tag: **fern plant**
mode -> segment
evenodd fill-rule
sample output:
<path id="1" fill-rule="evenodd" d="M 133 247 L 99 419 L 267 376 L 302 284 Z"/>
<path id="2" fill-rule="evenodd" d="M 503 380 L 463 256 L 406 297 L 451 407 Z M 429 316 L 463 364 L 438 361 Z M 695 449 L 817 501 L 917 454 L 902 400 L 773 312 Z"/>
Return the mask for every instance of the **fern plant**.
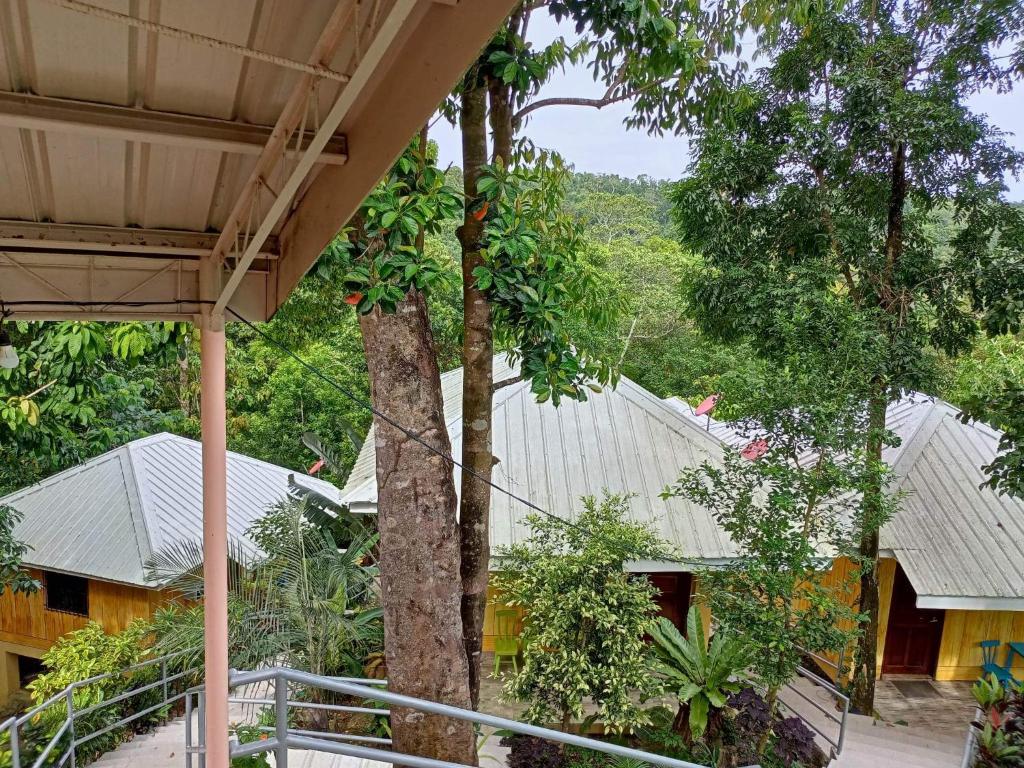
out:
<path id="1" fill-rule="evenodd" d="M 685 638 L 667 618 L 660 617 L 651 633 L 658 660 L 657 671 L 668 687 L 676 692 L 679 707 L 673 727 L 691 744 L 705 735 L 710 723 L 714 726 L 709 734 L 711 741 L 719 738 L 721 710 L 725 708 L 729 696 L 744 687 L 743 673 L 748 664 L 746 644 L 742 639 L 717 633 L 706 644 L 703 623 L 697 609 L 691 606 L 687 615 L 686 634 Z"/>

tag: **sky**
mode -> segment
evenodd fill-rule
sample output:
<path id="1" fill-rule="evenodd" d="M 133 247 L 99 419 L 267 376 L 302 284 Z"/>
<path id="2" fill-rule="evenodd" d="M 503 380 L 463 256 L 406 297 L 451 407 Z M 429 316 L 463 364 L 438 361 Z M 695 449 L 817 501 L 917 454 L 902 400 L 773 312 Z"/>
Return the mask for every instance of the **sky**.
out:
<path id="1" fill-rule="evenodd" d="M 577 171 L 616 174 L 629 177 L 645 175 L 660 179 L 677 179 L 683 176 L 690 159 L 688 139 L 682 136 L 668 135 L 660 137 L 651 136 L 641 130 L 627 130 L 623 122 L 630 109 L 629 104 L 616 104 L 598 110 L 588 107 L 547 107 L 534 112 L 523 131 L 537 146 L 557 150 Z M 998 94 L 990 90 L 977 95 L 968 102 L 974 111 L 988 115 L 990 122 L 1009 134 L 1005 139 L 1012 146 L 1024 152 L 1024 83 L 1015 92 Z M 541 93 L 541 97 L 560 96 L 599 97 L 604 89 L 594 83 L 590 71 L 580 67 L 556 75 Z M 442 119 L 431 130 L 431 137 L 439 143 L 441 165 L 462 165 L 459 132 Z M 535 45 L 544 45 L 560 31 L 551 18 L 531 19 L 531 38 Z M 1024 201 L 1024 179 L 1007 178 L 1009 200 Z"/>

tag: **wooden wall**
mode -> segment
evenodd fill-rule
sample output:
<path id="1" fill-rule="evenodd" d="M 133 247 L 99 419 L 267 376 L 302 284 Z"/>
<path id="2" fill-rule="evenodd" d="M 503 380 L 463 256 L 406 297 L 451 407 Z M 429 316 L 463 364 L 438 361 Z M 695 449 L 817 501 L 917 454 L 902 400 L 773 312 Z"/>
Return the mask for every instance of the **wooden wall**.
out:
<path id="1" fill-rule="evenodd" d="M 989 639 L 1024 642 L 1024 612 L 946 610 L 945 619 L 936 672 L 936 680 L 974 680 L 979 677 L 982 655 L 978 642 Z M 1014 674 L 1017 679 L 1024 679 L 1024 660 L 1015 655 Z M 997 662 L 1002 665 L 1005 661 L 1006 645 L 997 651 Z"/>
<path id="2" fill-rule="evenodd" d="M 49 610 L 45 606 L 45 596 L 42 590 L 30 596 L 11 594 L 8 589 L 0 598 L 0 641 L 44 650 L 49 648 L 59 637 L 71 631 L 82 628 L 90 620 L 98 622 L 108 633 L 122 631 L 133 618 L 149 618 L 161 601 L 161 594 L 154 590 L 94 580 L 89 580 L 89 617 Z M 37 579 L 42 576 L 37 570 L 31 573 Z"/>

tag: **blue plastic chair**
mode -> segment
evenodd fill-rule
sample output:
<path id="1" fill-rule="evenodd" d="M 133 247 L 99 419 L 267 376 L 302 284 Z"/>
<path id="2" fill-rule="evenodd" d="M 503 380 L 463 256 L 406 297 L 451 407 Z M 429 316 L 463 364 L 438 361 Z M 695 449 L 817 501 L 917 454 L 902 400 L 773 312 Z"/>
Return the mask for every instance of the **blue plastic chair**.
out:
<path id="1" fill-rule="evenodd" d="M 982 665 L 983 675 L 992 674 L 1002 683 L 1014 682 L 1014 678 L 1007 667 L 1001 666 L 996 662 L 996 652 L 1003 642 L 996 640 L 985 640 L 978 643 L 982 650 L 983 657 L 983 661 Z"/>

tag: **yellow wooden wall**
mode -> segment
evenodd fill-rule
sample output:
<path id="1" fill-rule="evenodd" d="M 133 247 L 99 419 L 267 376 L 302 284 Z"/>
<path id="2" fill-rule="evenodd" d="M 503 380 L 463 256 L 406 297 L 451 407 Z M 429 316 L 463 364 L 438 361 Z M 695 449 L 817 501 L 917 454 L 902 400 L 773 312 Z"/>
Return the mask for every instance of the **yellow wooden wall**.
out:
<path id="1" fill-rule="evenodd" d="M 149 618 L 162 599 L 160 593 L 154 590 L 94 580 L 89 580 L 89 617 L 81 616 L 46 609 L 43 590 L 31 595 L 13 595 L 8 589 L 0 598 L 0 642 L 32 647 L 42 650 L 48 649 L 59 637 L 71 631 L 82 628 L 90 620 L 98 622 L 107 632 L 114 633 L 123 630 L 133 618 Z M 42 578 L 37 570 L 31 573 L 36 578 Z"/>
<path id="2" fill-rule="evenodd" d="M 979 677 L 982 655 L 978 642 L 990 639 L 1006 641 L 1024 641 L 1024 612 L 946 610 L 944 626 L 936 672 L 936 680 L 974 680 Z M 1014 660 L 1014 674 L 1017 679 L 1024 679 L 1024 661 L 1017 655 Z M 1006 649 L 1005 645 L 997 651 L 997 663 L 1004 664 Z"/>

